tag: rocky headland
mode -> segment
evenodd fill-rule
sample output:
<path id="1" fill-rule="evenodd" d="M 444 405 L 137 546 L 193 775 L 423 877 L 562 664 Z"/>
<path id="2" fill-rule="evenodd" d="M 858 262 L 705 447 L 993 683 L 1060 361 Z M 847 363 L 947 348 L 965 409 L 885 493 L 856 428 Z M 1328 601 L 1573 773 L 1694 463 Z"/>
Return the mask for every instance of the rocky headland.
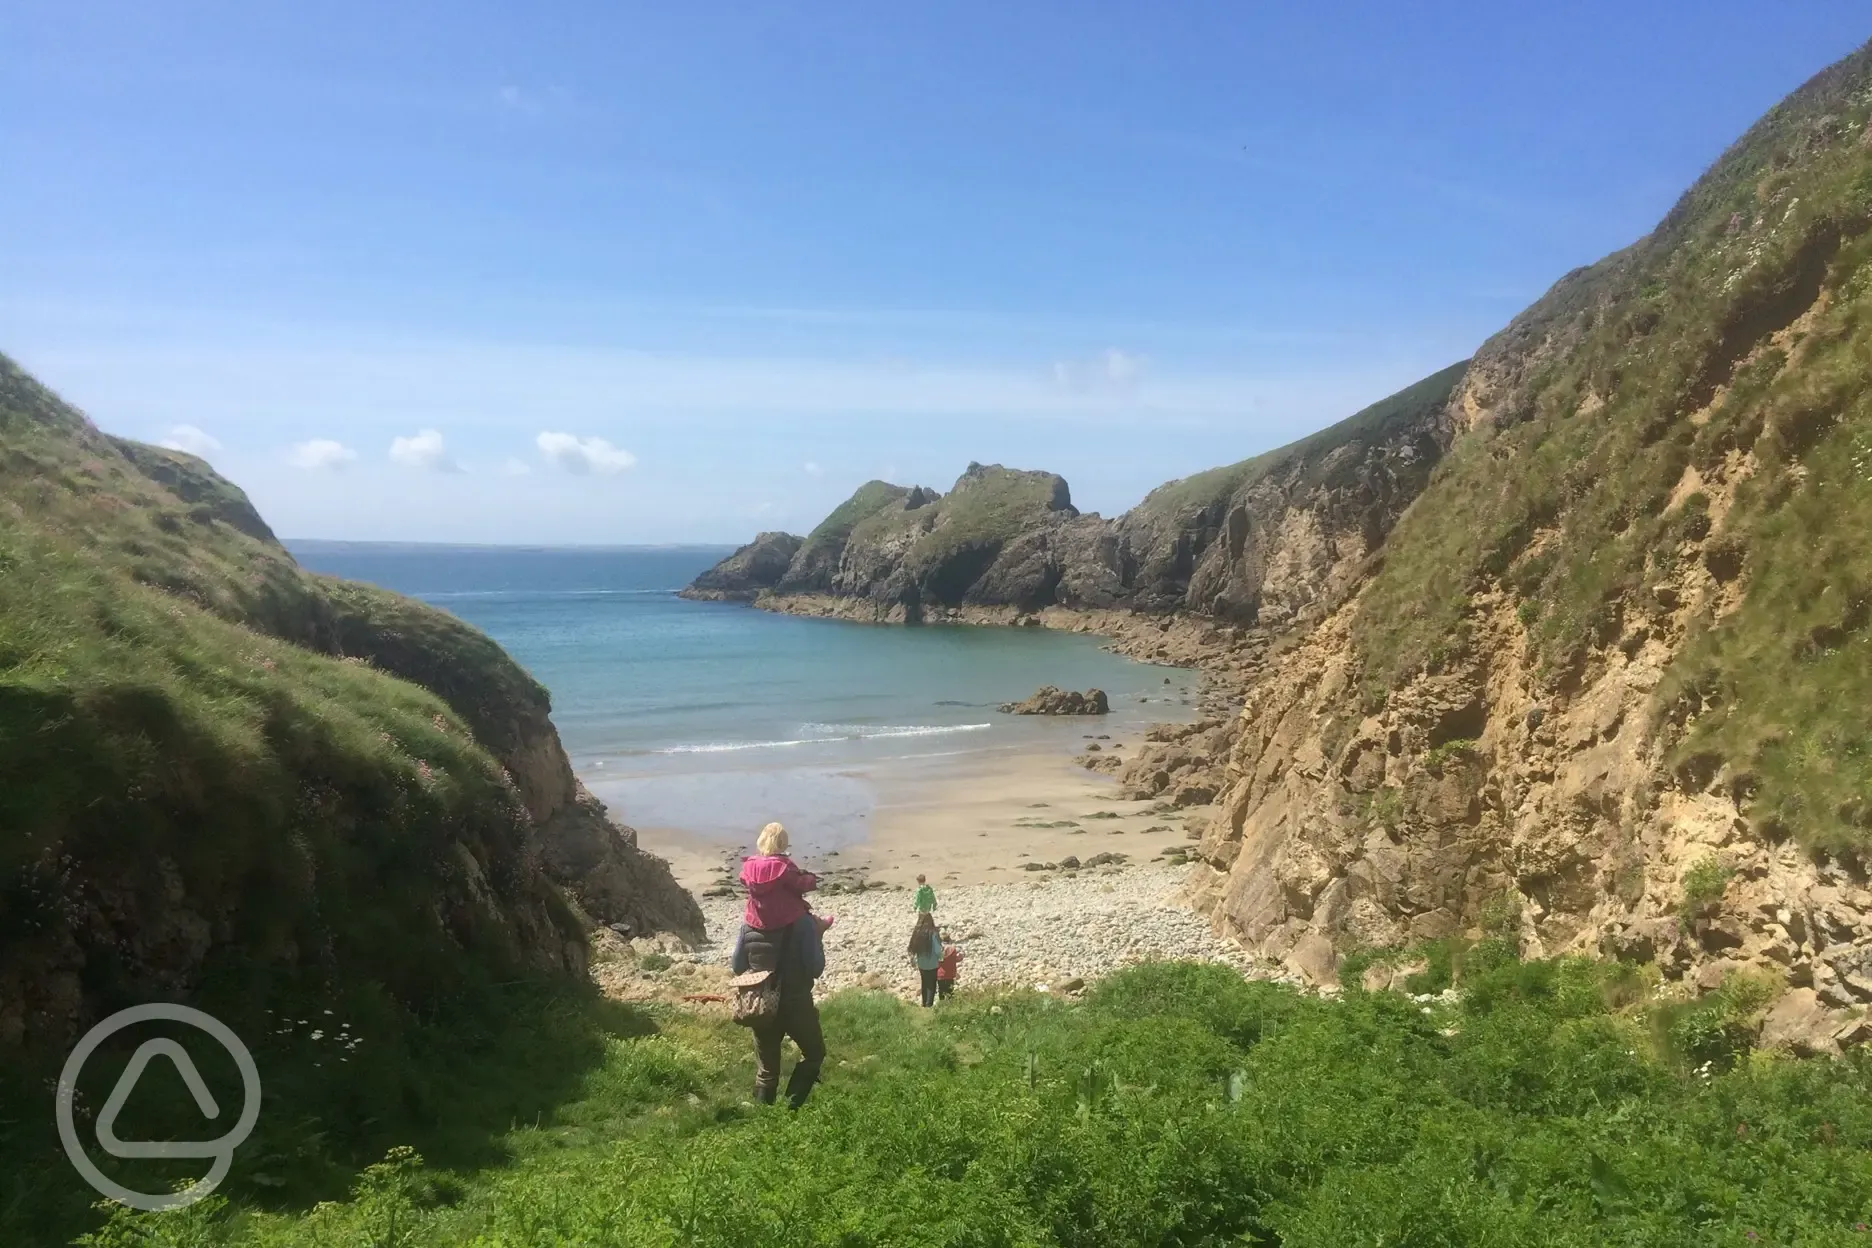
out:
<path id="1" fill-rule="evenodd" d="M 699 577 L 681 591 L 683 597 L 704 601 L 753 601 L 762 587 L 774 585 L 785 575 L 803 542 L 802 538 L 782 532 L 765 532 Z"/>

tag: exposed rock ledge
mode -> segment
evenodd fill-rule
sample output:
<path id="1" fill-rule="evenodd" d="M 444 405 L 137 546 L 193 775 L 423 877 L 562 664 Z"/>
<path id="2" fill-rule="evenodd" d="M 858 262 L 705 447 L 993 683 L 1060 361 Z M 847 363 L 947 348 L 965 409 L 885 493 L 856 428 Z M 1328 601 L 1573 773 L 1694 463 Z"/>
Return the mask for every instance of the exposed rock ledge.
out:
<path id="1" fill-rule="evenodd" d="M 1019 715 L 1103 715 L 1111 712 L 1108 697 L 1104 691 L 1094 688 L 1082 693 L 1047 685 L 1023 701 L 1002 704 L 999 708 L 1001 712 Z"/>

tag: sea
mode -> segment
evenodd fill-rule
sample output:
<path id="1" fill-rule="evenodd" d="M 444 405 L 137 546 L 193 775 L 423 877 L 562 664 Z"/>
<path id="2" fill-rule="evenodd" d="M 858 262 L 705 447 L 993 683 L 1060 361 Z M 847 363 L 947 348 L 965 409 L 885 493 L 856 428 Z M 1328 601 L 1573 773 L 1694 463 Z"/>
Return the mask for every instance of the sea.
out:
<path id="1" fill-rule="evenodd" d="M 1090 734 L 1136 733 L 1149 723 L 1186 717 L 1193 673 L 1131 662 L 1104 651 L 1096 637 L 1037 628 L 873 625 L 785 616 L 742 605 L 685 601 L 675 593 L 732 548 L 514 548 L 288 541 L 290 552 L 307 569 L 381 586 L 445 609 L 492 637 L 550 691 L 554 721 L 577 774 L 621 818 L 636 826 L 675 830 L 722 844 L 745 843 L 764 822 L 779 818 L 802 846 L 821 850 L 857 842 L 885 790 L 941 775 L 952 776 L 998 751 L 1039 750 L 1056 753 L 1064 765 Z M 1008 715 L 996 709 L 1045 685 L 1107 691 L 1115 711 L 1097 721 Z"/>

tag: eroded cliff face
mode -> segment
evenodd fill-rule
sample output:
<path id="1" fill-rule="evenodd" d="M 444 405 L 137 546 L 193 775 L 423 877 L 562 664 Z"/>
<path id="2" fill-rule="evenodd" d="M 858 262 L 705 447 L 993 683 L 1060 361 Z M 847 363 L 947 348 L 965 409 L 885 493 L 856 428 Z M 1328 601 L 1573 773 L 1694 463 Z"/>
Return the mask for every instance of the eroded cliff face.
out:
<path id="1" fill-rule="evenodd" d="M 1867 810 L 1839 777 L 1859 775 L 1863 729 L 1828 688 L 1850 698 L 1861 686 L 1872 586 L 1860 555 L 1833 538 L 1834 524 L 1862 524 L 1872 472 L 1872 297 L 1872 54 L 1864 51 L 1814 81 L 1750 132 L 1641 244 L 1564 280 L 1479 352 L 1440 417 L 1451 440 L 1431 480 L 1317 626 L 1293 630 L 1248 689 L 1189 886 L 1220 929 L 1324 982 L 1347 951 L 1497 932 L 1533 956 L 1582 951 L 1657 963 L 1667 976 L 1710 988 L 1742 966 L 1780 975 L 1811 1014 L 1803 1043 L 1823 1051 L 1840 1044 L 1872 998 L 1872 896 L 1865 869 Z"/>
<path id="2" fill-rule="evenodd" d="M 1116 598 L 1137 610 L 1189 612 L 1236 623 L 1277 628 L 1315 622 L 1358 583 L 1368 557 L 1382 544 L 1400 514 L 1422 490 L 1453 436 L 1447 401 L 1469 368 L 1466 362 L 1452 366 L 1304 440 L 1245 462 L 1161 487 L 1112 525 L 1112 542 L 1125 577 Z"/>
<path id="3" fill-rule="evenodd" d="M 1474 604 L 1483 626 L 1475 654 L 1452 670 L 1416 679 L 1373 715 L 1357 707 L 1349 604 L 1313 632 L 1250 690 L 1191 882 L 1192 893 L 1226 933 L 1324 983 L 1345 952 L 1481 933 L 1492 911 L 1513 918 L 1513 934 L 1528 957 L 1578 951 L 1659 963 L 1668 975 L 1712 987 L 1736 967 L 1775 970 L 1835 1009 L 1872 1001 L 1872 893 L 1855 861 L 1817 857 L 1792 840 L 1763 837 L 1753 826 L 1735 788 L 1679 774 L 1670 764 L 1668 710 L 1657 694 L 1691 619 L 1725 593 L 1701 568 L 1686 576 L 1679 607 L 1662 616 L 1633 618 L 1623 641 L 1597 656 L 1593 678 L 1568 695 L 1553 690 L 1530 661 L 1524 628 L 1506 598 L 1487 594 Z M 1694 870 L 1712 861 L 1730 874 L 1708 906 L 1695 903 L 1688 882 Z"/>

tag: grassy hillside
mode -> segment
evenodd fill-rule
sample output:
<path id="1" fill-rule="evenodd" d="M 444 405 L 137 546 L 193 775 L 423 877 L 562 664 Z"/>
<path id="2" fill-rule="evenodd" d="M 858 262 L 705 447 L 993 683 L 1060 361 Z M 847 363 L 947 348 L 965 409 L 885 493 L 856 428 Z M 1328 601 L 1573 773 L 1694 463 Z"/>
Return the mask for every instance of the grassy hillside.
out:
<path id="1" fill-rule="evenodd" d="M 1468 367 L 1467 360 L 1442 370 L 1374 404 L 1333 425 L 1290 444 L 1234 464 L 1212 469 L 1156 487 L 1127 515 L 1127 519 L 1175 521 L 1198 512 L 1223 509 L 1238 492 L 1298 461 L 1309 461 L 1316 472 L 1327 455 L 1345 445 L 1380 442 L 1397 431 L 1421 423 L 1441 410 Z M 1309 484 L 1320 484 L 1324 479 L 1309 477 Z"/>
<path id="2" fill-rule="evenodd" d="M 861 486 L 807 535 L 796 554 L 787 580 L 781 587 L 786 590 L 811 590 L 825 588 L 819 582 L 830 578 L 837 570 L 839 558 L 854 529 L 859 523 L 888 506 L 898 503 L 909 493 L 908 488 L 873 479 Z"/>
<path id="3" fill-rule="evenodd" d="M 976 578 L 1006 543 L 1057 513 L 1072 514 L 1066 482 L 1051 473 L 1007 469 L 999 465 L 971 464 L 948 493 L 926 508 L 907 511 L 894 508 L 878 512 L 855 527 L 850 538 L 855 545 L 887 545 L 900 535 L 912 534 L 902 562 L 906 573 L 937 602 L 957 604 Z"/>
<path id="4" fill-rule="evenodd" d="M 284 1017 L 344 1017 L 374 1036 L 369 1077 L 342 1079 L 342 1065 L 281 1058 L 267 1070 L 272 1148 L 288 1149 L 294 1132 L 318 1131 L 329 1159 L 382 1149 L 384 1131 L 426 1120 L 443 1094 L 437 1076 L 472 1063 L 473 1035 L 521 984 L 563 982 L 580 965 L 583 925 L 535 862 L 529 796 L 502 759 L 536 759 L 547 694 L 487 639 L 452 617 L 381 591 L 303 574 L 275 542 L 242 493 L 194 458 L 108 437 L 0 356 L 0 1054 L 0 1104 L 47 1108 L 0 1117 L 0 1241 L 51 1242 L 10 1228 L 84 1207 L 58 1156 L 42 1080 L 77 1030 L 116 1008 L 153 999 L 193 1001 L 257 1043 Z M 448 1037 L 449 1059 L 436 1057 L 437 1028 Z"/>
<path id="5" fill-rule="evenodd" d="M 53 1043 L 82 1017 L 157 993 L 186 992 L 219 974 L 265 977 L 277 989 L 368 985 L 412 1009 L 449 994 L 463 975 L 562 966 L 580 927 L 531 859 L 527 798 L 501 761 L 545 713 L 546 693 L 483 636 L 445 614 L 373 589 L 306 576 L 271 538 L 242 494 L 192 458 L 107 438 L 8 361 L 0 358 L 0 829 L 0 1045 Z"/>
<path id="6" fill-rule="evenodd" d="M 1356 621 L 1368 705 L 1420 672 L 1460 664 L 1471 648 L 1475 595 L 1498 587 L 1516 604 L 1548 682 L 1562 691 L 1577 684 L 1608 645 L 1642 645 L 1644 628 L 1702 583 L 1713 587 L 1663 691 L 1683 729 L 1676 756 L 1695 775 L 1729 764 L 1759 823 L 1828 849 L 1872 850 L 1872 732 L 1861 709 L 1872 702 L 1872 560 L 1863 536 L 1872 526 L 1872 48 L 1822 74 L 1761 121 L 1698 182 L 1647 240 L 1567 280 L 1480 354 L 1516 373 L 1485 424 L 1458 440 L 1430 487 L 1398 525 Z M 1742 586 L 1740 604 L 1727 611 L 1723 586 Z"/>
<path id="7" fill-rule="evenodd" d="M 90 1243 L 265 1246 L 643 1244 L 735 1248 L 763 1245 L 1271 1245 L 1334 1248 L 1356 1245 L 1854 1245 L 1872 1212 L 1872 1069 L 1863 1062 L 1798 1062 L 1739 1052 L 1731 1036 L 1751 997 L 1741 986 L 1704 1006 L 1624 1004 L 1652 994 L 1640 979 L 1584 962 L 1523 963 L 1472 956 L 1463 999 L 1422 1004 L 1400 994 L 1356 992 L 1332 1004 L 1206 966 L 1162 965 L 1120 973 L 1078 1005 L 1034 994 L 960 997 L 932 1014 L 880 994 L 844 993 L 824 1008 L 831 1058 L 824 1083 L 800 1113 L 742 1103 L 751 1070 L 744 1030 L 672 1010 L 604 1015 L 554 1008 L 498 1046 L 516 1064 L 532 1045 L 562 1055 L 582 1035 L 598 1056 L 562 1098 L 533 1109 L 509 1087 L 463 1086 L 457 1105 L 505 1096 L 519 1111 L 494 1160 L 396 1152 L 358 1179 L 351 1198 L 314 1208 L 248 1183 L 180 1215 L 123 1215 Z"/>
<path id="8" fill-rule="evenodd" d="M 1065 482 L 1055 474 L 1007 469 L 1001 466 L 972 464 L 938 505 L 940 511 L 934 528 L 912 553 L 911 564 L 914 571 L 933 574 L 951 559 L 968 550 L 996 550 L 1026 529 L 1052 514 L 1074 514 Z"/>

